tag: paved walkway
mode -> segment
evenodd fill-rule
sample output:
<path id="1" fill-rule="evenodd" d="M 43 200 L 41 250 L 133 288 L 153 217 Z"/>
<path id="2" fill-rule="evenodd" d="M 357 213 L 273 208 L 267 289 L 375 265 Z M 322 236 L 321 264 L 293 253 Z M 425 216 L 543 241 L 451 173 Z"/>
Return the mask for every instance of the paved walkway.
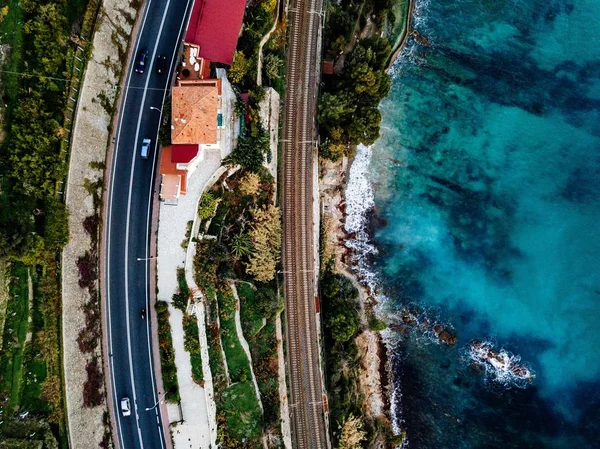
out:
<path id="1" fill-rule="evenodd" d="M 197 204 L 202 192 L 221 164 L 220 152 L 215 150 L 205 152 L 205 158 L 191 176 L 188 183 L 187 195 L 180 197 L 176 206 L 160 203 L 157 255 L 158 287 L 157 299 L 171 303 L 172 295 L 178 290 L 177 268 L 186 266 L 186 251 L 181 245 L 185 238 L 188 222 L 193 221 L 197 214 Z M 215 441 L 211 434 L 211 424 L 214 425 L 205 389 L 192 380 L 190 356 L 184 349 L 183 312 L 169 305 L 170 319 L 181 402 L 182 417 L 177 407 L 169 407 L 169 418 L 172 423 L 183 418 L 184 422 L 173 428 L 173 438 L 176 448 L 202 448 L 215 447 Z M 208 362 L 208 355 L 203 351 L 203 365 Z M 205 347 L 206 339 L 201 337 L 201 346 Z M 212 391 L 212 378 L 209 384 Z M 209 386 L 206 382 L 205 387 Z"/>
<path id="2" fill-rule="evenodd" d="M 104 174 L 97 165 L 106 161 L 111 117 L 98 99 L 101 93 L 109 99 L 111 104 L 115 101 L 114 88 L 126 66 L 118 59 L 123 51 L 127 56 L 122 59 L 129 61 L 132 51 L 128 46 L 129 37 L 137 35 L 129 20 L 137 14 L 128 0 L 104 0 L 92 44 L 93 53 L 88 63 L 79 96 L 73 129 L 65 201 L 69 211 L 69 241 L 62 254 L 62 335 L 66 409 L 70 448 L 75 449 L 86 449 L 99 446 L 108 427 L 103 425 L 105 413 L 109 413 L 114 419 L 108 365 L 102 356 L 101 346 L 92 354 L 82 354 L 77 343 L 79 333 L 85 326 L 86 320 L 84 306 L 89 300 L 89 292 L 79 287 L 78 258 L 90 250 L 91 240 L 82 225 L 85 218 L 95 213 L 92 195 L 85 187 L 85 180 L 96 182 L 104 176 L 109 180 L 110 168 Z M 102 364 L 107 389 L 107 401 L 94 408 L 84 407 L 82 402 L 84 385 L 87 378 L 86 365 L 92 356 L 97 357 Z M 103 345 L 107 354 L 107 342 L 103 335 Z M 118 438 L 113 434 L 113 440 L 118 448 Z M 104 264 L 104 253 L 100 261 Z M 101 277 L 105 273 L 101 266 Z M 110 157 L 106 166 L 110 167 Z M 104 284 L 101 288 L 104 295 Z M 103 299 L 102 308 L 106 304 Z"/>

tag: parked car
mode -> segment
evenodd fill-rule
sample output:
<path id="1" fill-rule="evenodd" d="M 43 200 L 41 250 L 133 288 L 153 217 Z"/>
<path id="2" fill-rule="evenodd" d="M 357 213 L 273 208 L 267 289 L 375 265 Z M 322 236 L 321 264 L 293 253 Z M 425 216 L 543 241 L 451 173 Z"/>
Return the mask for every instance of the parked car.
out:
<path id="1" fill-rule="evenodd" d="M 144 73 L 146 64 L 148 59 L 148 54 L 149 56 L 148 50 L 139 50 L 136 58 L 135 69 L 136 72 L 142 74 Z"/>
<path id="2" fill-rule="evenodd" d="M 146 138 L 144 139 L 143 140 L 141 150 L 141 156 L 143 159 L 147 159 L 148 157 L 150 147 L 151 143 L 151 139 L 147 138 Z"/>
<path id="3" fill-rule="evenodd" d="M 130 399 L 127 397 L 123 397 L 121 400 L 121 407 L 122 415 L 125 416 L 130 416 L 131 414 L 131 410 Z"/>
<path id="4" fill-rule="evenodd" d="M 159 55 L 156 60 L 155 67 L 156 67 L 156 71 L 159 75 L 163 74 L 166 69 L 166 56 L 164 55 Z"/>

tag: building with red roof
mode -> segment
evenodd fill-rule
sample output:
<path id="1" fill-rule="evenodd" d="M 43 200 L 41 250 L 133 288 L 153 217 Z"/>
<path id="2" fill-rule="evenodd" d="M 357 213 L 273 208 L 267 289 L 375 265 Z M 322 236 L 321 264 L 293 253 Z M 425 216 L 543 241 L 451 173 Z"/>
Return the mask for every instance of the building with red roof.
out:
<path id="1" fill-rule="evenodd" d="M 187 164 L 193 160 L 198 154 L 199 150 L 199 145 L 189 144 L 182 144 L 180 145 L 172 145 L 171 148 L 172 151 L 171 156 L 171 162 L 178 164 Z"/>
<path id="2" fill-rule="evenodd" d="M 195 0 L 189 24 L 185 37 L 185 41 L 200 46 L 199 56 L 208 60 L 231 65 L 242 23 L 246 4 L 246 0 L 204 0 Z"/>

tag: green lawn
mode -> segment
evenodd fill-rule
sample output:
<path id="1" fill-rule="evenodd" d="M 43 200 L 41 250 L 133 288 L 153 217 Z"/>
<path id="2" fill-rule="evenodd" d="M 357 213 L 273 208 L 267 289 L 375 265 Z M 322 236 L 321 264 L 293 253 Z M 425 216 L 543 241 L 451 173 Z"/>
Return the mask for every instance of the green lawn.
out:
<path id="1" fill-rule="evenodd" d="M 10 267 L 10 281 L 9 292 L 10 296 L 7 306 L 2 348 L 3 355 L 0 359 L 0 371 L 3 380 L 1 386 L 3 393 L 9 400 L 10 407 L 15 410 L 20 404 L 22 372 L 26 337 L 28 329 L 29 305 L 27 275 L 28 271 L 27 267 L 20 263 L 16 263 Z"/>
<path id="2" fill-rule="evenodd" d="M 51 412 L 50 404 L 41 398 L 42 388 L 42 384 L 46 379 L 48 372 L 47 363 L 42 356 L 43 342 L 39 335 L 41 331 L 43 334 L 45 322 L 41 306 L 42 295 L 38 290 L 37 276 L 33 276 L 34 296 L 33 294 L 31 309 L 31 323 L 30 332 L 32 332 L 32 338 L 30 342 L 26 344 L 24 355 L 24 380 L 21 400 L 21 404 L 24 409 L 34 412 L 40 412 L 47 414 Z"/>
<path id="3" fill-rule="evenodd" d="M 253 384 L 249 381 L 236 383 L 232 385 L 225 390 L 223 394 L 222 405 L 225 413 L 227 424 L 227 433 L 231 438 L 239 440 L 257 439 L 260 437 L 262 428 L 262 417 L 260 408 L 256 399 Z"/>
<path id="4" fill-rule="evenodd" d="M 240 299 L 240 317 L 243 331 L 246 338 L 257 334 L 263 326 L 263 319 L 258 311 L 255 296 L 255 291 L 249 283 L 241 282 L 236 284 L 238 295 Z"/>
<path id="5" fill-rule="evenodd" d="M 219 315 L 221 327 L 221 338 L 223 345 L 223 349 L 225 353 L 230 376 L 232 382 L 244 381 L 250 378 L 250 366 L 248 358 L 245 353 L 237 336 L 235 325 L 235 299 L 227 286 L 227 292 L 218 292 L 219 308 Z"/>

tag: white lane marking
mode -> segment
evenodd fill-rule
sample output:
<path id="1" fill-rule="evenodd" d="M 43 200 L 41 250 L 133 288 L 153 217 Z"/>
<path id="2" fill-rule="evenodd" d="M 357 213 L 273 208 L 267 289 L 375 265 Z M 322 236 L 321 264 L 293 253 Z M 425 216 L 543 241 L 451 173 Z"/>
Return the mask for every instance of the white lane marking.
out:
<path id="1" fill-rule="evenodd" d="M 123 112 L 126 108 L 128 98 L 129 86 L 135 63 L 130 65 L 124 94 L 125 98 L 119 120 L 118 129 L 114 146 L 113 167 L 110 191 L 109 192 L 110 198 L 108 212 L 107 251 L 107 267 L 106 271 L 107 283 L 106 299 L 107 303 L 107 312 L 108 332 L 110 353 L 109 358 L 113 390 L 114 405 L 116 409 L 114 410 L 118 423 L 117 430 L 119 439 L 121 443 L 121 449 L 125 449 L 121 419 L 121 414 L 118 406 L 119 402 L 117 395 L 117 386 L 115 376 L 114 361 L 112 355 L 114 351 L 113 348 L 110 298 L 110 248 L 113 198 L 115 174 L 118 157 L 118 151 L 122 125 L 124 116 Z M 139 47 L 139 39 L 142 35 L 146 23 L 148 12 L 152 4 L 152 0 L 150 0 L 144 14 L 133 55 L 137 54 Z"/>
<path id="2" fill-rule="evenodd" d="M 141 101 L 142 106 L 139 111 L 134 141 L 136 146 L 132 154 L 132 158 L 129 185 L 126 219 L 125 240 L 125 284 L 126 288 L 125 293 L 126 322 L 127 336 L 127 343 L 130 375 L 133 392 L 135 414 L 139 440 L 141 449 L 144 449 L 143 438 L 140 425 L 140 417 L 136 392 L 135 379 L 133 368 L 133 363 L 131 337 L 131 329 L 129 317 L 129 278 L 128 274 L 129 258 L 128 250 L 129 246 L 130 220 L 131 213 L 132 193 L 133 180 L 135 171 L 135 163 L 137 159 L 137 147 L 142 117 L 144 113 L 144 107 L 147 94 L 147 90 L 151 77 L 153 64 L 149 64 L 148 74 L 144 86 L 143 95 Z M 162 32 L 171 1 L 167 0 L 162 17 L 158 33 L 159 38 L 162 34 Z M 156 39 L 151 57 L 151 61 L 155 61 L 158 46 L 160 39 Z M 161 438 L 161 445 L 164 444 Z M 153 397 L 155 395 L 153 387 Z M 153 161 L 157 158 L 153 157 Z"/>
<path id="3" fill-rule="evenodd" d="M 173 50 L 172 59 L 168 73 L 169 75 L 166 80 L 164 92 L 159 115 L 159 124 L 154 141 L 155 140 L 152 168 L 151 182 L 149 187 L 148 200 L 146 239 L 145 270 L 146 282 L 145 280 L 146 292 L 146 297 L 145 302 L 148 313 L 150 309 L 150 294 L 148 289 L 149 283 L 148 255 L 149 241 L 151 230 L 151 212 L 153 200 L 154 177 L 157 159 L 158 137 L 162 123 L 162 115 L 164 103 L 167 93 L 170 90 L 168 86 L 172 78 L 175 59 L 180 43 L 183 27 L 185 20 L 182 20 L 176 42 Z M 148 319 L 146 323 L 147 333 L 147 340 L 149 364 L 151 380 L 153 387 L 153 398 L 156 403 L 157 399 L 156 384 L 151 345 L 150 320 Z M 164 448 L 164 437 L 160 420 L 160 404 L 155 410 L 156 419 L 159 429 L 161 448 Z M 190 4 L 192 0 L 188 0 L 185 11 L 188 11 Z M 145 96 L 144 98 L 141 111 L 145 110 Z M 162 34 L 162 24 L 161 29 L 158 41 L 160 41 Z M 138 120 L 138 131 L 140 122 Z"/>

